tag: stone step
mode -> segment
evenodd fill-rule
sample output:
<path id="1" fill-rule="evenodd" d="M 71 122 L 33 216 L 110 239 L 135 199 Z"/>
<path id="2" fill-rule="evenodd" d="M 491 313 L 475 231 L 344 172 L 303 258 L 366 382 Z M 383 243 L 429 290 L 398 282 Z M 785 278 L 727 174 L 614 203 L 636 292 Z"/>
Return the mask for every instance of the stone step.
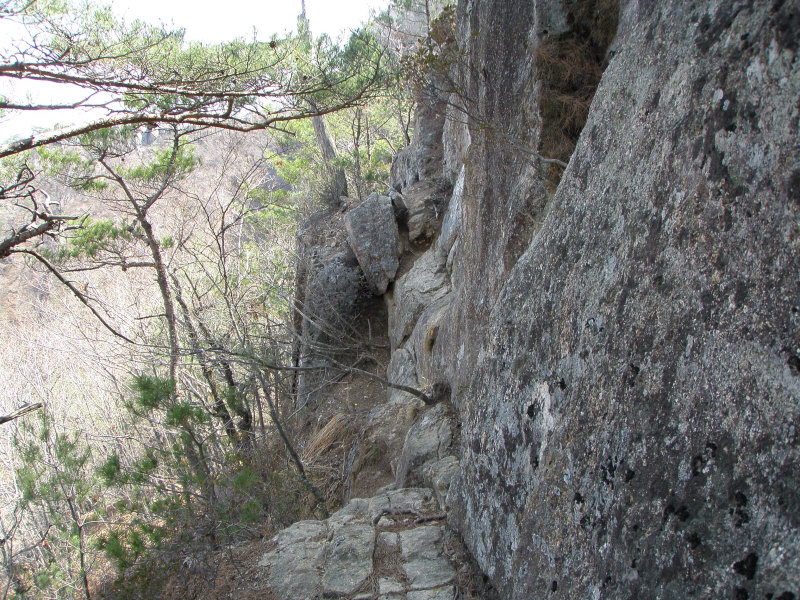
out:
<path id="1" fill-rule="evenodd" d="M 277 534 L 269 542 L 270 550 L 262 556 L 258 566 L 264 569 L 271 593 L 281 600 L 306 600 L 314 598 L 346 598 L 354 600 L 453 600 L 456 596 L 457 565 L 453 548 L 458 542 L 453 533 L 449 531 L 433 490 L 426 488 L 408 488 L 386 492 L 371 498 L 356 498 L 324 521 L 300 521 Z"/>

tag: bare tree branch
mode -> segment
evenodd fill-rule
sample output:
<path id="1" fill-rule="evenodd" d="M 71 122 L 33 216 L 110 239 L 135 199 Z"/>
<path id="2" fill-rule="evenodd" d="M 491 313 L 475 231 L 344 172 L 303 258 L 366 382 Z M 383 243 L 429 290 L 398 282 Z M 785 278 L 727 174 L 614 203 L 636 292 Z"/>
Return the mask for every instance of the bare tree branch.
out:
<path id="1" fill-rule="evenodd" d="M 70 289 L 75 296 L 90 310 L 106 329 L 116 336 L 130 343 L 134 343 L 132 340 L 119 332 L 108 323 L 90 303 L 86 296 L 82 293 L 69 281 L 46 259 L 39 254 L 33 251 L 24 249 L 13 249 L 11 253 L 20 253 L 32 256 L 45 266 L 60 282 Z"/>
<path id="2" fill-rule="evenodd" d="M 268 403 L 270 415 L 298 471 L 299 476 L 303 482 L 317 499 L 323 510 L 323 514 L 325 518 L 329 517 L 324 494 L 307 477 L 302 461 L 293 446 L 280 420 L 268 386 L 261 370 L 256 367 L 255 372 L 258 379 L 265 397 Z"/>
<path id="3" fill-rule="evenodd" d="M 9 414 L 9 415 L 0 416 L 0 425 L 16 419 L 38 409 L 42 408 L 43 404 L 41 403 L 36 403 L 32 404 L 27 404 Z"/>

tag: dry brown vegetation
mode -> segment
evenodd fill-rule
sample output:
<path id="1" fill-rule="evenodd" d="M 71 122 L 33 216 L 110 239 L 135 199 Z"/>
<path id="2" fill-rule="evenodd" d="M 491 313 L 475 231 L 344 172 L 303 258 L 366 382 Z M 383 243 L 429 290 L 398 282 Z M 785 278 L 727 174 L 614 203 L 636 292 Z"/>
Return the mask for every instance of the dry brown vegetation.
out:
<path id="1" fill-rule="evenodd" d="M 579 0 L 568 7 L 568 19 L 571 29 L 566 33 L 549 37 L 535 50 L 535 57 L 538 74 L 543 84 L 540 106 L 542 125 L 539 150 L 543 156 L 568 163 L 587 118 L 592 100 L 608 60 L 608 50 L 616 35 L 619 9 L 619 0 Z M 551 182 L 554 188 L 560 179 L 563 168 L 555 164 L 549 166 Z"/>

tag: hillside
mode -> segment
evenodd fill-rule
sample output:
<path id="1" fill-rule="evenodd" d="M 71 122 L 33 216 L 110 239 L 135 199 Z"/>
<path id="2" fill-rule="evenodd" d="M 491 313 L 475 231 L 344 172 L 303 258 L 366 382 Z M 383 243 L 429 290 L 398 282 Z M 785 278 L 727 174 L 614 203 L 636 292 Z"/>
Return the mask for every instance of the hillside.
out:
<path id="1" fill-rule="evenodd" d="M 109 581 L 91 590 L 96 597 L 304 600 L 322 598 L 368 600 L 715 598 L 793 600 L 800 596 L 800 108 L 800 2 L 577 0 L 462 0 L 426 22 L 430 36 L 403 65 L 414 88 L 413 140 L 392 157 L 388 185 L 379 180 L 389 167 L 382 154 L 402 137 L 399 130 L 385 137 L 361 172 L 358 135 L 345 157 L 307 159 L 302 144 L 320 137 L 320 125 L 298 125 L 276 153 L 277 174 L 287 174 L 305 213 L 297 223 L 291 269 L 274 287 L 269 270 L 286 267 L 288 252 L 278 252 L 270 240 L 278 226 L 236 233 L 241 254 L 220 252 L 220 277 L 165 246 L 195 304 L 181 314 L 180 346 L 141 328 L 162 346 L 135 356 L 142 365 L 156 355 L 185 378 L 179 395 L 171 387 L 156 402 L 133 383 L 118 395 L 141 413 L 154 406 L 166 416 L 124 425 L 132 438 L 172 440 L 174 513 L 158 513 L 131 492 L 134 518 L 163 522 L 174 544 L 161 554 L 124 564 L 118 571 L 138 576 L 139 587 L 125 588 Z M 232 172 L 263 152 L 246 146 L 222 163 L 207 149 L 200 191 L 216 180 L 236 188 L 245 176 Z M 166 221 L 181 233 L 199 209 L 176 204 Z M 130 472 L 163 476 L 138 457 L 122 457 Z M 349 181 L 349 196 L 321 183 L 326 175 Z M 266 195 L 256 193 L 231 206 L 244 213 Z M 361 135 L 362 106 L 343 120 Z M 207 413 L 176 412 L 188 396 Z M 278 176 L 266 166 L 249 190 Z M 212 475 L 198 475 L 196 446 Z M 203 322 L 215 329 L 199 343 Z"/>

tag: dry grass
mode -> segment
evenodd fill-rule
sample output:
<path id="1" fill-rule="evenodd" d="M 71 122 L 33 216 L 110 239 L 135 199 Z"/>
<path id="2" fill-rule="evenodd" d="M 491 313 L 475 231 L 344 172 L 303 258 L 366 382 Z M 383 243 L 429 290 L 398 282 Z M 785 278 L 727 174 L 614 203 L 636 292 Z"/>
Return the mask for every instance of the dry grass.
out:
<path id="1" fill-rule="evenodd" d="M 404 584 L 408 582 L 404 570 L 400 547 L 389 545 L 379 538 L 376 543 L 373 559 L 373 575 L 376 586 L 379 580 L 383 578 L 388 578 Z"/>
<path id="2" fill-rule="evenodd" d="M 336 413 L 324 426 L 311 436 L 303 451 L 303 463 L 315 463 L 319 458 L 335 444 L 343 439 L 347 433 L 348 429 L 348 417 L 342 413 Z"/>
<path id="3" fill-rule="evenodd" d="M 534 51 L 538 74 L 543 86 L 540 108 L 542 119 L 542 127 L 539 150 L 543 156 L 568 162 L 587 119 L 593 97 L 607 63 L 607 51 L 616 34 L 619 9 L 618 0 L 578 0 L 568 10 L 568 19 L 573 29 L 563 34 L 547 39 Z M 549 175 L 554 189 L 564 169 L 551 164 Z"/>
<path id="4" fill-rule="evenodd" d="M 193 598 L 197 600 L 278 600 L 267 584 L 266 570 L 258 566 L 258 561 L 268 549 L 263 542 L 253 542 L 209 555 L 205 561 L 195 558 L 191 565 L 182 569 L 180 573 L 172 577 L 163 590 L 162 600 L 177 600 L 187 598 Z"/>

